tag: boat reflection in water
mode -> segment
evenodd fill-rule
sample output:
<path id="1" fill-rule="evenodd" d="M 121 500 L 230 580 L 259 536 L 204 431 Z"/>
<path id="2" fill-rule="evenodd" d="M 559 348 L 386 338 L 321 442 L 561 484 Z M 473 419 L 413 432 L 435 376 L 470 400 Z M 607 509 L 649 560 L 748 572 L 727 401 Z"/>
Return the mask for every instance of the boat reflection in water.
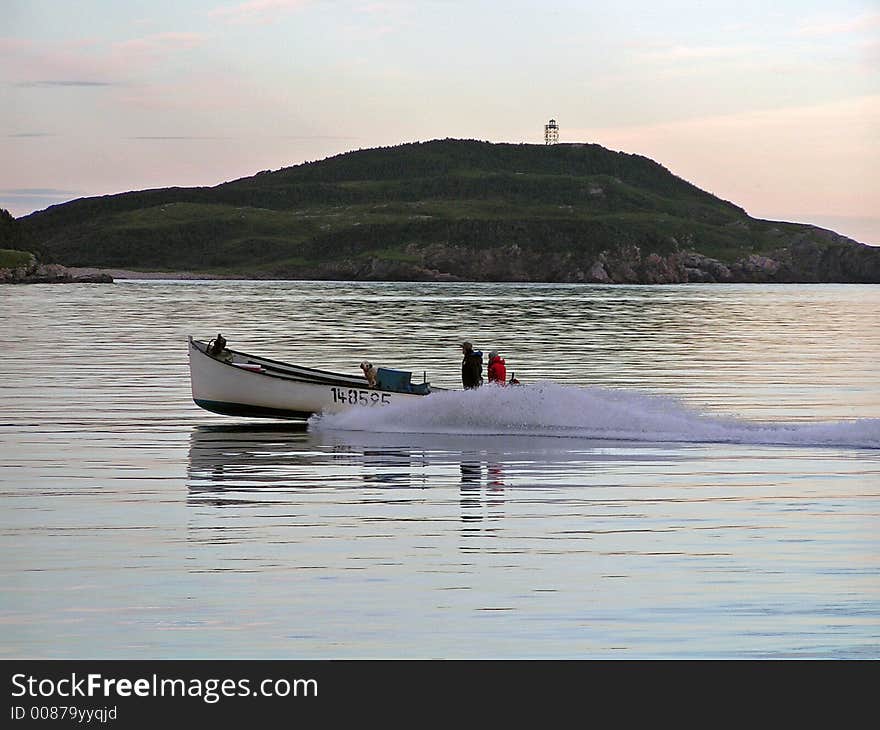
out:
<path id="1" fill-rule="evenodd" d="M 277 500 L 304 490 L 356 487 L 371 485 L 406 488 L 423 485 L 424 478 L 414 473 L 413 460 L 418 458 L 410 447 L 391 442 L 384 444 L 366 444 L 330 440 L 310 434 L 305 423 L 259 424 L 203 426 L 195 428 L 191 434 L 189 465 L 189 496 L 192 501 L 215 503 L 219 506 L 239 502 L 248 494 L 256 501 Z"/>
<path id="2" fill-rule="evenodd" d="M 635 466 L 656 473 L 657 468 L 686 457 L 680 446 L 667 449 L 661 445 L 584 441 L 564 438 L 498 435 L 379 433 L 359 431 L 309 431 L 306 424 L 289 423 L 212 425 L 196 427 L 191 434 L 188 485 L 190 506 L 280 508 L 276 513 L 260 510 L 260 517 L 290 515 L 291 507 L 302 508 L 303 515 L 327 519 L 326 526 L 332 527 L 331 505 L 345 506 L 346 521 L 387 519 L 449 520 L 457 502 L 461 531 L 491 532 L 493 523 L 504 517 L 510 489 L 517 488 L 519 505 L 533 505 L 544 500 L 557 502 L 574 487 L 584 499 L 583 487 L 608 487 L 619 481 L 630 482 Z M 394 505 L 393 516 L 376 516 L 376 509 L 381 505 Z M 404 504 L 421 506 L 407 516 L 399 511 Z M 351 509 L 352 505 L 370 505 L 370 509 Z"/>

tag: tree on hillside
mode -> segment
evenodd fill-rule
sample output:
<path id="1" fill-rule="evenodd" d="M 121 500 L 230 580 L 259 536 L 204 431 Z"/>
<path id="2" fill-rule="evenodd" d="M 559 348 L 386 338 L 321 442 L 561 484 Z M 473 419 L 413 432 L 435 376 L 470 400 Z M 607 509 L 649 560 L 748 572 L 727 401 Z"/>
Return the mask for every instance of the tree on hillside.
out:
<path id="1" fill-rule="evenodd" d="M 8 210 L 0 207 L 0 249 L 15 249 L 22 250 L 27 248 L 26 245 L 27 237 L 18 220 L 14 218 Z"/>

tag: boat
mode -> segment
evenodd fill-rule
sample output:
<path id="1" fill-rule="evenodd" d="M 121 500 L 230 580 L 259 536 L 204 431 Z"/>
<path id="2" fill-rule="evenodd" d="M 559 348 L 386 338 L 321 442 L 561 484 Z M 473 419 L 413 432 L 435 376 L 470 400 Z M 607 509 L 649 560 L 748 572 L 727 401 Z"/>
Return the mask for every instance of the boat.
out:
<path id="1" fill-rule="evenodd" d="M 423 397 L 433 392 L 429 382 L 412 383 L 412 372 L 388 368 L 378 368 L 376 386 L 371 388 L 364 375 L 347 375 L 283 362 L 230 349 L 221 335 L 212 340 L 202 341 L 189 337 L 189 361 L 193 401 L 201 408 L 218 414 L 243 417 L 294 419 L 304 420 L 315 414 L 339 412 L 354 408 L 380 408 L 404 401 Z"/>

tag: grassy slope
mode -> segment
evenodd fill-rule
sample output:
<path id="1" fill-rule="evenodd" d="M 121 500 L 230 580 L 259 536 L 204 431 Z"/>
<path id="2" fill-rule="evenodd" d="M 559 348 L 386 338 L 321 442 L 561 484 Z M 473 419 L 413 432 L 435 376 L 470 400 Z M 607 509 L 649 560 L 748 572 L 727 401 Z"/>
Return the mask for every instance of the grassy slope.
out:
<path id="1" fill-rule="evenodd" d="M 13 250 L 7 249 L 0 249 L 0 269 L 7 268 L 16 268 L 26 266 L 31 262 L 32 254 L 26 251 Z"/>
<path id="2" fill-rule="evenodd" d="M 677 243 L 728 262 L 748 253 L 772 250 L 792 228 L 749 219 L 743 210 L 694 187 L 647 158 L 609 151 L 597 145 L 569 146 L 504 145 L 470 141 L 442 140 L 356 152 L 227 183 L 213 188 L 169 188 L 73 201 L 26 217 L 21 222 L 43 259 L 74 265 L 248 273 L 281 273 L 336 257 L 408 260 L 407 244 L 455 244 L 480 248 L 514 243 L 525 248 L 594 252 L 632 242 L 664 254 Z"/>

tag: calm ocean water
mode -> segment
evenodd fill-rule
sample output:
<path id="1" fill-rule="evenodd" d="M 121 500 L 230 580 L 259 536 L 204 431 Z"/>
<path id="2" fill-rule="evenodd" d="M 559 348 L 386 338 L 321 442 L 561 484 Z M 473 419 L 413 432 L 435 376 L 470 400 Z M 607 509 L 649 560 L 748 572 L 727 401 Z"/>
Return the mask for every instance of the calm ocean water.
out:
<path id="1" fill-rule="evenodd" d="M 0 656 L 8 658 L 880 658 L 880 286 L 612 286 L 120 281 L 113 285 L 0 286 L 0 494 Z M 461 339 L 501 352 L 525 387 L 436 394 L 412 407 L 331 416 L 305 424 L 226 418 L 200 410 L 190 401 L 186 335 L 209 339 L 221 331 L 235 349 L 352 374 L 361 360 L 408 369 L 440 386 L 458 386 Z"/>

